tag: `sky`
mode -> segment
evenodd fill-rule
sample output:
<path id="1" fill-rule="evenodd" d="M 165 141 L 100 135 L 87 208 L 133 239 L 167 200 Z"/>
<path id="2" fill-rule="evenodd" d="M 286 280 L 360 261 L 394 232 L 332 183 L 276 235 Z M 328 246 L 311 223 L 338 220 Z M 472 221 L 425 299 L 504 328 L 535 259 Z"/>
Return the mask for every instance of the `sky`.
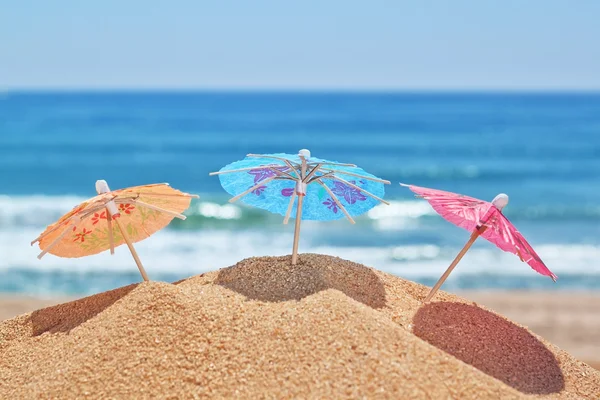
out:
<path id="1" fill-rule="evenodd" d="M 433 90 L 600 90 L 600 0 L 487 0 L 413 0 L 330 0 L 172 1 L 104 0 L 100 2 L 66 1 L 0 0 L 0 90 L 25 89 L 218 89 Z"/>

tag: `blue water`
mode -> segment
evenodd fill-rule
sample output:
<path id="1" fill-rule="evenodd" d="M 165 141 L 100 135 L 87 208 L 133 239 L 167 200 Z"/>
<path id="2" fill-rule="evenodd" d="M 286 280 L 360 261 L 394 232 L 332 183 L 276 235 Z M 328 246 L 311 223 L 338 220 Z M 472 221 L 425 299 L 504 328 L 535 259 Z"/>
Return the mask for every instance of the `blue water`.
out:
<path id="1" fill-rule="evenodd" d="M 238 205 L 227 205 L 228 196 L 209 173 L 250 153 L 296 152 L 307 147 L 315 157 L 354 163 L 375 175 L 393 181 L 385 190 L 391 206 L 379 206 L 350 225 L 346 220 L 328 223 L 304 222 L 299 251 L 332 254 L 427 284 L 433 284 L 470 236 L 437 216 L 425 201 L 416 199 L 399 182 L 453 191 L 489 200 L 502 191 L 511 197 L 505 212 L 559 278 L 557 283 L 532 271 L 526 264 L 481 239 L 465 257 L 443 288 L 600 289 L 600 94 L 515 94 L 189 93 L 144 93 L 0 93 L 0 291 L 39 294 L 88 294 L 139 280 L 134 262 L 124 246 L 113 256 L 102 254 L 81 259 L 63 259 L 48 255 L 40 261 L 35 257 L 40 250 L 28 245 L 43 229 L 78 202 L 95 194 L 94 182 L 105 178 L 113 188 L 160 182 L 201 196 L 188 211 L 188 221 L 174 221 L 168 228 L 136 246 L 151 278 L 158 280 L 174 280 L 229 265 L 249 256 L 290 254 L 293 225 L 283 226 L 281 216 Z"/>

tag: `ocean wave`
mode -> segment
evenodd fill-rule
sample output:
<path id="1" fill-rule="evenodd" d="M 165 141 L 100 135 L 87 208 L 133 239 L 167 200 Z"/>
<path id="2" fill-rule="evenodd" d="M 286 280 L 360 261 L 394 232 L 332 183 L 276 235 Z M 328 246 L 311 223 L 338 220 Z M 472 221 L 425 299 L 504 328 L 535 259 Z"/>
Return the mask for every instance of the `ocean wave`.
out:
<path id="1" fill-rule="evenodd" d="M 125 246 L 118 247 L 113 257 L 107 252 L 81 259 L 65 259 L 49 255 L 40 260 L 35 257 L 40 250 L 35 247 L 24 246 L 31 233 L 26 231 L 17 235 L 0 233 L 0 238 L 6 245 L 6 252 L 0 260 L 0 292 L 15 292 L 35 294 L 89 294 L 139 281 L 140 277 L 133 259 Z M 553 290 L 600 289 L 600 265 L 596 262 L 600 255 L 600 246 L 547 244 L 537 246 L 538 252 L 552 271 L 558 275 L 558 282 L 554 283 L 548 278 L 538 274 L 512 254 L 504 253 L 490 245 L 472 249 L 463 259 L 445 284 L 444 290 L 493 288 L 514 289 L 549 289 Z M 205 272 L 230 266 L 247 257 L 269 255 L 276 256 L 290 254 L 293 235 L 289 232 L 285 233 L 211 231 L 200 232 L 158 232 L 151 238 L 135 245 L 148 273 L 152 280 L 174 281 Z M 301 252 L 326 254 L 347 259 L 408 279 L 432 286 L 458 252 L 459 248 L 426 244 L 422 245 L 378 247 L 346 247 L 322 246 L 305 240 L 301 245 Z"/>
<path id="2" fill-rule="evenodd" d="M 228 204 L 225 197 L 215 200 L 204 200 L 204 195 L 200 201 L 194 200 L 189 209 L 183 213 L 188 217 L 185 221 L 175 219 L 166 229 L 173 230 L 229 229 L 236 228 L 246 229 L 257 228 L 268 229 L 281 225 L 282 217 L 260 209 L 238 204 Z M 25 227 L 36 227 L 41 229 L 57 220 L 76 205 L 82 202 L 85 198 L 71 195 L 65 196 L 0 196 L 0 229 L 8 230 Z M 379 205 L 355 219 L 359 225 L 371 224 L 376 230 L 399 230 L 416 227 L 420 223 L 439 223 L 444 222 L 425 200 L 391 200 L 389 205 Z M 519 207 L 511 206 L 506 215 L 512 220 L 543 221 L 589 221 L 600 220 L 600 205 L 542 205 Z M 319 224 L 330 224 L 325 222 Z"/>
<path id="3" fill-rule="evenodd" d="M 199 273 L 233 264 L 242 259 L 253 256 L 290 254 L 293 240 L 293 227 L 289 226 L 281 230 L 246 229 L 234 230 L 209 229 L 201 231 L 180 231 L 166 230 L 160 231 L 135 246 L 149 271 Z M 339 244 L 325 243 L 320 235 L 310 234 L 315 225 L 309 224 L 300 239 L 300 251 L 334 255 L 366 264 L 390 272 L 412 276 L 436 275 L 449 264 L 459 251 L 462 245 L 419 243 L 383 245 L 373 241 L 370 245 L 346 243 Z M 39 233 L 35 228 L 23 228 L 19 230 L 0 230 L 0 241 L 3 245 L 3 255 L 0 259 L 0 270 L 16 267 L 49 270 L 55 269 L 81 271 L 93 270 L 112 271 L 135 270 L 135 265 L 125 245 L 118 247 L 112 256 L 106 251 L 97 255 L 76 259 L 65 259 L 48 254 L 40 261 L 36 257 L 40 251 L 37 245 L 29 246 L 30 241 Z M 600 245 L 586 244 L 538 243 L 535 247 L 539 255 L 553 272 L 560 276 L 563 272 L 600 274 Z M 465 256 L 455 273 L 483 273 L 491 271 L 500 271 L 518 274 L 531 272 L 530 268 L 513 255 L 502 251 L 486 241 L 479 241 Z"/>

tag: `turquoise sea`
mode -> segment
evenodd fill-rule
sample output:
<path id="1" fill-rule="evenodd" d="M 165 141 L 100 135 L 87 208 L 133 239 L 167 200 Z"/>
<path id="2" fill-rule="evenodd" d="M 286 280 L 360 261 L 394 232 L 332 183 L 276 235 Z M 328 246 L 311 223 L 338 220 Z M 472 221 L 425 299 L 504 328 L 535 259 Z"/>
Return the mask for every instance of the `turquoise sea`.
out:
<path id="1" fill-rule="evenodd" d="M 207 175 L 250 153 L 296 152 L 307 147 L 315 157 L 357 164 L 367 171 L 392 182 L 385 192 L 392 205 L 377 207 L 351 225 L 346 221 L 303 223 L 300 251 L 335 255 L 430 285 L 434 283 L 469 237 L 468 233 L 439 218 L 425 201 L 416 199 L 400 182 L 458 192 L 489 200 L 502 191 L 511 197 L 505 212 L 559 278 L 557 284 L 533 271 L 517 258 L 480 239 L 459 265 L 443 289 L 472 288 L 578 290 L 600 288 L 600 94 L 398 93 L 164 92 L 32 93 L 0 93 L 0 291 L 41 295 L 94 293 L 140 280 L 137 269 L 125 246 L 118 248 L 114 257 L 106 253 L 81 259 L 64 259 L 49 255 L 38 261 L 39 248 L 28 245 L 45 227 L 81 201 L 95 194 L 94 182 L 103 178 L 114 188 L 167 181 L 174 187 L 201 196 L 187 212 L 188 221 L 174 221 L 172 225 L 136 246 L 151 279 L 170 281 L 233 264 L 247 256 L 291 254 L 293 224 L 283 226 L 282 217 L 238 204 L 230 205 L 217 177 Z"/>

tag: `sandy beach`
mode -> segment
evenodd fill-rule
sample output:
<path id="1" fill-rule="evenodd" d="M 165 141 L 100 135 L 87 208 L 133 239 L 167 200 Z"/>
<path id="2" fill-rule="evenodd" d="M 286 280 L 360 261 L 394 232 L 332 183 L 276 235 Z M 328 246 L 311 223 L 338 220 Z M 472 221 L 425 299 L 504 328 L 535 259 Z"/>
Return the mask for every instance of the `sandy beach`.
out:
<path id="1" fill-rule="evenodd" d="M 495 398 L 597 398 L 600 394 L 600 373 L 579 360 L 597 362 L 597 345 L 593 337 L 598 326 L 592 311 L 597 297 L 586 295 L 548 294 L 503 293 L 463 293 L 477 303 L 441 291 L 434 302 L 424 306 L 421 302 L 429 288 L 336 257 L 302 254 L 299 265 L 291 268 L 288 257 L 267 257 L 247 259 L 233 266 L 172 284 L 155 282 L 132 285 L 10 319 L 0 324 L 0 374 L 8 384 L 0 387 L 1 398 L 35 398 L 41 395 L 64 398 L 88 397 L 93 398 L 204 397 L 281 398 L 304 397 L 337 398 L 451 398 L 472 399 Z M 3 299 L 16 312 L 48 304 L 29 299 Z M 490 311 L 487 307 L 513 318 L 516 324 Z M 534 334 L 519 324 L 530 325 Z"/>
<path id="2" fill-rule="evenodd" d="M 503 291 L 467 291 L 455 293 L 463 298 L 471 300 L 509 318 L 548 340 L 577 358 L 600 370 L 600 294 L 589 292 L 541 292 Z M 42 308 L 78 299 L 76 297 L 66 297 L 40 298 L 18 295 L 1 295 L 0 300 L 0 321 L 33 311 Z"/>

